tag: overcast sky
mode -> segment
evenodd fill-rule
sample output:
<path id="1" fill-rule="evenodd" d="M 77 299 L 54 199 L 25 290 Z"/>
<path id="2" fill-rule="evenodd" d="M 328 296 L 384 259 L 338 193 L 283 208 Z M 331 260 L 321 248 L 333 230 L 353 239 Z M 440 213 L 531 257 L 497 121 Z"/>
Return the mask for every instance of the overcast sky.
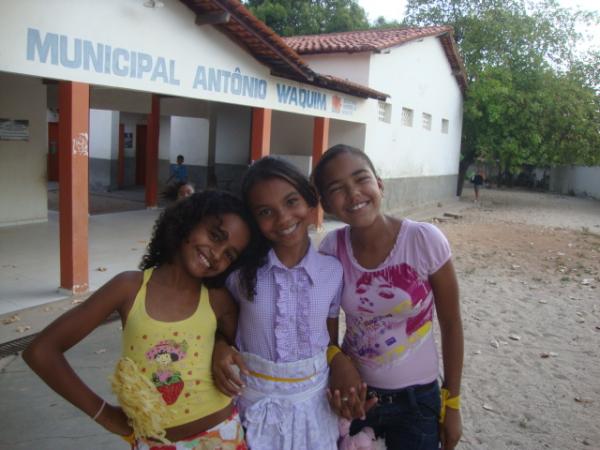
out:
<path id="1" fill-rule="evenodd" d="M 395 19 L 401 21 L 403 17 L 406 4 L 406 0 L 357 0 L 361 7 L 367 12 L 369 21 L 374 21 L 380 16 L 384 16 L 387 20 L 391 20 Z M 600 12 L 600 1 L 596 0 L 560 0 L 561 4 L 567 7 L 574 7 L 579 6 L 583 9 L 596 11 Z M 600 47 L 600 29 L 597 29 L 593 39 L 596 47 Z"/>

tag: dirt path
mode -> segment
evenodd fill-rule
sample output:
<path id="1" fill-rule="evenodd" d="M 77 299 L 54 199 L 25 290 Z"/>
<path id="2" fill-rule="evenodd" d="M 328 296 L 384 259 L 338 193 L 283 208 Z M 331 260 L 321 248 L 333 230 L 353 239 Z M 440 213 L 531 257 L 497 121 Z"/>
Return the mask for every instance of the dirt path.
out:
<path id="1" fill-rule="evenodd" d="M 482 204 L 465 209 L 461 219 L 438 224 L 451 242 L 460 283 L 465 337 L 465 363 L 463 387 L 464 417 L 464 436 L 460 449 L 600 449 L 600 223 L 600 201 L 525 192 L 484 190 Z"/>

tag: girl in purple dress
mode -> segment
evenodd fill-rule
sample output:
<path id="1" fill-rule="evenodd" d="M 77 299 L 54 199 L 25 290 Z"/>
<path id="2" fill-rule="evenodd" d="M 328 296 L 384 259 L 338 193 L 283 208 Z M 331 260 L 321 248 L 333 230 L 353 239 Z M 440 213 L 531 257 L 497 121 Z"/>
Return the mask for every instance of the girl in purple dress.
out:
<path id="1" fill-rule="evenodd" d="M 242 181 L 243 196 L 270 248 L 260 266 L 251 273 L 243 270 L 234 273 L 227 279 L 227 287 L 240 307 L 236 345 L 240 354 L 235 353 L 230 347 L 215 348 L 213 363 L 215 383 L 231 396 L 238 393 L 237 377 L 229 369 L 229 363 L 237 363 L 242 370 L 240 384 L 244 385 L 238 403 L 249 446 L 254 450 L 337 450 L 338 430 L 337 417 L 329 405 L 326 393 L 330 374 L 326 352 L 330 342 L 337 342 L 337 321 L 342 283 L 342 267 L 336 258 L 319 253 L 311 244 L 307 229 L 314 221 L 318 201 L 315 189 L 299 171 L 287 162 L 273 157 L 267 157 L 253 163 Z M 350 397 L 350 392 L 366 395 L 366 387 L 344 385 L 345 374 L 355 374 L 354 380 L 361 380 L 348 358 L 330 355 L 332 379 L 340 382 L 334 387 Z"/>

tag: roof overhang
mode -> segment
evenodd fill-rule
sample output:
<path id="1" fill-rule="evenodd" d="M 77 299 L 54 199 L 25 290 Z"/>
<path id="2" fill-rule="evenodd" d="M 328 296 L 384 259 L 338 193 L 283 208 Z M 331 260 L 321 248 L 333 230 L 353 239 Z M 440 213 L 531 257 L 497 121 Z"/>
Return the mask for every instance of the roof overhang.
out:
<path id="1" fill-rule="evenodd" d="M 362 98 L 373 98 L 384 102 L 389 95 L 359 84 L 328 75 L 321 74 L 314 72 L 298 53 L 288 46 L 282 38 L 258 19 L 238 0 L 179 0 L 196 14 L 196 23 L 200 25 L 209 24 L 223 32 L 257 59 L 271 69 L 272 75 L 344 93 Z"/>

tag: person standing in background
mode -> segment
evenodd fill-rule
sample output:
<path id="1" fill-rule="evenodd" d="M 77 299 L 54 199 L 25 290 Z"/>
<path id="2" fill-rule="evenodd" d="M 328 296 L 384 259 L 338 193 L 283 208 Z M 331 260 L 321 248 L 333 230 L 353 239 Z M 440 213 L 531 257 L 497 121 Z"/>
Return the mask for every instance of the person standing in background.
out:
<path id="1" fill-rule="evenodd" d="M 477 169 L 477 173 L 472 177 L 471 182 L 473 183 L 475 195 L 475 202 L 478 203 L 479 201 L 479 192 L 482 185 L 484 184 L 485 178 L 481 169 Z"/>

